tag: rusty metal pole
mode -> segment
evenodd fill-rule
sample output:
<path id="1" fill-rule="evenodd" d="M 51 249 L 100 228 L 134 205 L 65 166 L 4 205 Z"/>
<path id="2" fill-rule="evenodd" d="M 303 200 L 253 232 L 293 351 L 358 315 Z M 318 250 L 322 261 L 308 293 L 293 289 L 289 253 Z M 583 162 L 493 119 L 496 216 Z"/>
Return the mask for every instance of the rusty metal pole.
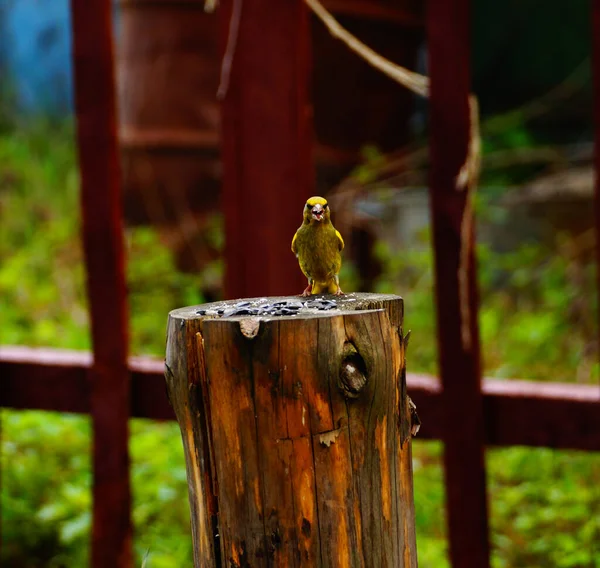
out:
<path id="1" fill-rule="evenodd" d="M 301 0 L 242 0 L 225 0 L 220 7 L 222 52 L 231 63 L 227 89 L 222 101 L 222 139 L 223 183 L 222 206 L 225 216 L 226 297 L 235 297 L 301 293 L 305 283 L 290 248 L 291 239 L 301 220 L 301 212 L 304 201 L 314 193 L 314 177 L 311 150 L 312 111 L 309 99 L 310 41 L 308 12 Z"/>

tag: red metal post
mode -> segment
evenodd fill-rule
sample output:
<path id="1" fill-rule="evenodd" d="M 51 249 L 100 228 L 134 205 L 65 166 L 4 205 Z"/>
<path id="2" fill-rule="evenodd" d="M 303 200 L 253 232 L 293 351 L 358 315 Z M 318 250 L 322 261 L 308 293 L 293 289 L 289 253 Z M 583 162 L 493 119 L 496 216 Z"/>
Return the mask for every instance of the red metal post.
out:
<path id="1" fill-rule="evenodd" d="M 87 273 L 87 290 L 90 309 L 94 359 L 91 374 L 91 407 L 93 422 L 93 504 L 92 567 L 97 568 L 126 568 L 132 565 L 128 441 L 129 393 L 127 313 L 123 245 L 119 160 L 116 125 L 114 65 L 112 33 L 112 3 L 108 0 L 71 0 L 75 96 L 80 175 L 83 243 Z"/>
<path id="2" fill-rule="evenodd" d="M 477 318 L 477 295 L 474 252 L 471 239 L 468 267 L 468 292 L 470 345 L 462 343 L 459 280 L 462 218 L 466 203 L 466 192 L 457 189 L 456 177 L 467 156 L 470 125 L 468 98 L 470 91 L 469 14 L 470 0 L 430 0 L 427 5 L 427 26 L 431 88 L 430 113 L 431 175 L 431 205 L 435 254 L 435 271 L 440 372 L 443 390 L 442 397 L 445 420 L 444 436 L 445 450 L 444 454 L 451 562 L 455 568 L 484 568 L 490 565 L 484 453 L 484 422 L 480 373 L 480 351 Z"/>
<path id="3" fill-rule="evenodd" d="M 315 190 L 310 138 L 312 110 L 309 102 L 310 38 L 308 14 L 302 0 L 225 0 L 220 7 L 222 52 L 229 43 L 226 60 L 232 62 L 228 86 L 222 104 L 223 209 L 225 216 L 226 250 L 226 297 L 238 297 L 301 293 L 306 284 L 290 247 L 293 234 L 302 222 L 302 206 Z"/>

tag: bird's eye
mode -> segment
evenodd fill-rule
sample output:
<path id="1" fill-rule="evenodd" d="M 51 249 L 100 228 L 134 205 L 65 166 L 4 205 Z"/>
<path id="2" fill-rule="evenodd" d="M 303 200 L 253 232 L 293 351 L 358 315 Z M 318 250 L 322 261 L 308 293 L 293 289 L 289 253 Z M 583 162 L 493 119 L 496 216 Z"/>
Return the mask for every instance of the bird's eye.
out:
<path id="1" fill-rule="evenodd" d="M 306 207 L 307 209 L 311 209 L 310 203 L 309 205 L 307 202 Z"/>
<path id="2" fill-rule="evenodd" d="M 323 208 L 326 209 L 328 208 L 328 204 L 324 204 Z"/>

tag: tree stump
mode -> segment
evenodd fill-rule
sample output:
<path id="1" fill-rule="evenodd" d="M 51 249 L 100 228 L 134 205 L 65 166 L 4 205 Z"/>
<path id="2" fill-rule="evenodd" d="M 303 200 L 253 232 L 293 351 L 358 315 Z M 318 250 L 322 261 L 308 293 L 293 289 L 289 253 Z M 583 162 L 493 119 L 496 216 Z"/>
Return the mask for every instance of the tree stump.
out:
<path id="1" fill-rule="evenodd" d="M 195 567 L 251 567 L 292 566 L 400 568 L 417 567 L 414 521 L 411 450 L 411 416 L 405 382 L 405 339 L 402 334 L 403 300 L 396 295 L 350 294 L 342 296 L 260 298 L 208 304 L 174 310 L 169 315 L 165 376 L 168 393 L 180 425 L 186 458 Z"/>

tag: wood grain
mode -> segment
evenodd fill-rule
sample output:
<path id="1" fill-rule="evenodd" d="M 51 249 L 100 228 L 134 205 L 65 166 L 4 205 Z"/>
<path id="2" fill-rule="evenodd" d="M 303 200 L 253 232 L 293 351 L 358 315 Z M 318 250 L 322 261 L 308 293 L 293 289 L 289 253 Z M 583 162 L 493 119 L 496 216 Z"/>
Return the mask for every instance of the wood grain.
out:
<path id="1" fill-rule="evenodd" d="M 202 383 L 206 381 L 204 373 L 205 366 L 199 364 L 201 359 L 204 364 L 204 355 L 199 355 L 199 351 L 203 351 L 202 340 L 192 322 L 170 319 L 168 323 L 165 374 L 168 396 L 181 429 L 188 482 L 192 537 L 194 544 L 194 566 L 217 566 L 218 552 L 215 547 L 216 503 L 213 484 L 214 476 L 210 468 L 208 432 L 205 423 L 209 415 L 206 408 Z"/>
<path id="2" fill-rule="evenodd" d="M 339 302 L 339 309 L 288 317 L 258 318 L 259 329 L 255 337 L 244 335 L 240 326 L 248 317 L 217 318 L 197 315 L 198 307 L 175 310 L 169 316 L 167 362 L 167 387 L 181 427 L 187 461 L 196 566 L 230 566 L 417 567 L 409 439 L 403 440 L 403 433 L 410 429 L 406 396 L 402 334 L 402 299 L 396 296 L 358 295 Z M 350 365 L 361 386 L 350 397 L 342 382 L 344 368 Z M 203 371 L 199 359 L 190 362 L 190 336 L 203 337 Z M 206 388 L 197 390 L 198 376 Z M 210 511 L 219 513 L 211 519 Z"/>

